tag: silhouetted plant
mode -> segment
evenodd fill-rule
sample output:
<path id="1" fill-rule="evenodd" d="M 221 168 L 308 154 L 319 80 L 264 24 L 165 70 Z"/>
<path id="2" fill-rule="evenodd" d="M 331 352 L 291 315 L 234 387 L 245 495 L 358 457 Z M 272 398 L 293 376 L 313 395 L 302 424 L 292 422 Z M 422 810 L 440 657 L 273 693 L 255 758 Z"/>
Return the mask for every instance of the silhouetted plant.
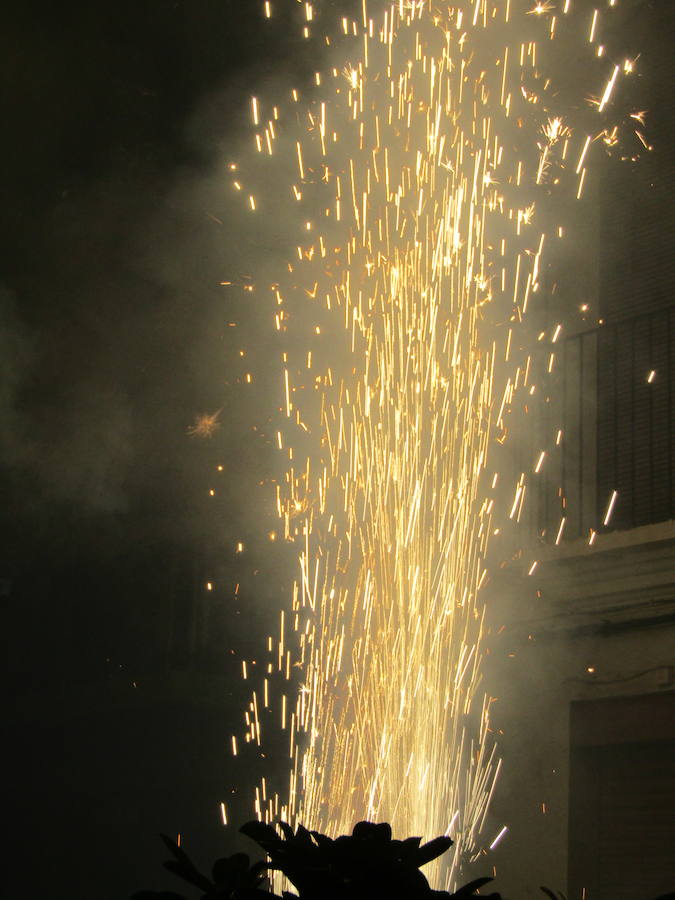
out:
<path id="1" fill-rule="evenodd" d="M 248 855 L 243 853 L 236 853 L 231 856 L 217 859 L 212 867 L 211 879 L 201 873 L 175 841 L 162 834 L 162 839 L 174 858 L 165 862 L 164 867 L 192 885 L 203 891 L 202 897 L 211 900 L 270 900 L 272 894 L 260 888 L 266 878 L 267 862 L 257 862 L 251 865 Z M 141 891 L 134 894 L 132 900 L 186 900 L 185 896 L 170 892 Z"/>
<path id="2" fill-rule="evenodd" d="M 548 897 L 552 900 L 567 900 L 566 896 L 560 891 L 555 892 L 545 886 L 540 886 L 540 890 Z"/>
<path id="3" fill-rule="evenodd" d="M 486 900 L 501 900 L 499 894 L 478 895 L 477 891 L 493 879 L 482 878 L 472 881 L 453 894 L 432 889 L 419 868 L 449 850 L 453 842 L 449 837 L 441 836 L 421 845 L 421 838 L 413 837 L 403 840 L 393 840 L 390 824 L 358 823 L 350 834 L 333 839 L 300 826 L 295 833 L 287 823 L 280 823 L 281 836 L 272 825 L 251 821 L 239 830 L 254 841 L 267 853 L 268 861 L 251 864 L 246 854 L 237 854 L 215 862 L 211 880 L 199 872 L 185 852 L 166 836 L 161 836 L 175 858 L 164 864 L 166 868 L 202 891 L 202 900 L 254 900 L 261 898 L 282 900 L 263 887 L 265 869 L 280 871 L 298 891 L 297 900 L 464 900 L 479 896 Z M 168 892 L 139 892 L 131 900 L 186 900 L 180 895 Z M 296 895 L 284 891 L 283 900 L 292 900 Z"/>

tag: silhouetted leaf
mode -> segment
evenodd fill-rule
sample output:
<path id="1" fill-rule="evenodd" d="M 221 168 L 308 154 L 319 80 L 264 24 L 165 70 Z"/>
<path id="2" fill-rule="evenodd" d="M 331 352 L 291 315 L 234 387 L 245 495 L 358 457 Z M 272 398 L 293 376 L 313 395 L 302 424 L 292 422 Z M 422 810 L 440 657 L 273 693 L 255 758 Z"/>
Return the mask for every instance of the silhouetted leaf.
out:
<path id="1" fill-rule="evenodd" d="M 303 826 L 299 825 L 296 831 L 295 839 L 299 841 L 306 845 L 314 846 L 310 831 Z"/>
<path id="2" fill-rule="evenodd" d="M 335 842 L 333 839 L 317 831 L 311 831 L 310 833 L 314 839 L 317 845 L 321 847 L 327 847 Z"/>
<path id="3" fill-rule="evenodd" d="M 191 884 L 207 892 L 211 891 L 213 886 L 211 882 L 194 868 L 188 868 L 181 862 L 174 860 L 169 860 L 164 863 L 164 868 Z"/>
<path id="4" fill-rule="evenodd" d="M 483 877 L 474 880 L 464 885 L 459 889 L 452 896 L 458 900 L 461 898 L 467 898 L 475 895 L 475 892 L 484 885 L 492 881 L 493 879 L 489 877 Z"/>
<path id="5" fill-rule="evenodd" d="M 419 848 L 415 856 L 416 865 L 419 867 L 436 858 L 448 850 L 453 843 L 452 839 L 446 836 L 439 836 L 426 843 Z"/>
<path id="6" fill-rule="evenodd" d="M 212 872 L 213 881 L 219 886 L 234 886 L 249 870 L 249 858 L 247 854 L 243 853 L 235 853 L 232 856 L 218 859 L 213 865 Z"/>
<path id="7" fill-rule="evenodd" d="M 283 833 L 286 840 L 292 840 L 294 837 L 294 832 L 292 828 L 288 823 L 283 821 L 279 821 L 279 826 Z"/>
<path id="8" fill-rule="evenodd" d="M 417 852 L 421 842 L 421 837 L 411 837 L 399 842 L 395 842 L 398 846 L 398 853 L 401 859 L 407 863 L 417 865 Z"/>
<path id="9" fill-rule="evenodd" d="M 195 866 L 187 855 L 177 844 L 177 843 L 167 836 L 162 833 L 161 838 L 169 850 L 174 856 L 176 860 L 170 860 L 164 863 L 165 868 L 192 884 L 208 892 L 212 888 L 212 884 Z"/>
<path id="10" fill-rule="evenodd" d="M 357 839 L 362 840 L 372 840 L 380 842 L 390 842 L 392 834 L 391 827 L 388 823 L 377 824 L 367 821 L 360 821 L 354 827 L 352 831 L 352 836 Z"/>
<path id="11" fill-rule="evenodd" d="M 282 842 L 273 826 L 254 820 L 252 820 L 242 826 L 239 830 L 240 832 L 258 843 L 265 849 L 267 844 L 274 844 Z"/>
<path id="12" fill-rule="evenodd" d="M 400 842 L 403 846 L 408 847 L 414 847 L 416 848 L 420 846 L 421 842 L 421 837 L 410 837 Z"/>
<path id="13" fill-rule="evenodd" d="M 545 894 L 552 900 L 559 900 L 559 896 L 560 897 L 564 898 L 562 894 L 558 895 L 553 891 L 545 886 L 540 886 L 540 890 Z"/>
<path id="14" fill-rule="evenodd" d="M 257 861 L 251 866 L 250 871 L 252 877 L 259 879 L 266 875 L 267 871 L 270 867 L 268 861 Z"/>

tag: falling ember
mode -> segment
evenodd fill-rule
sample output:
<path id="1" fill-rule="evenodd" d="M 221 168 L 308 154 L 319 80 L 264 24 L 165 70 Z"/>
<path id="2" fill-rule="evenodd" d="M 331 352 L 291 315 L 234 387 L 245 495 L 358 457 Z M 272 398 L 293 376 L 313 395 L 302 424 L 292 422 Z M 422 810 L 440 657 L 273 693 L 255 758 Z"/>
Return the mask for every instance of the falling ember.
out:
<path id="1" fill-rule="evenodd" d="M 613 491 L 609 501 L 605 516 L 603 520 L 603 525 L 606 526 L 609 524 L 618 496 L 618 491 Z"/>
<path id="2" fill-rule="evenodd" d="M 508 830 L 508 826 L 503 826 L 499 833 L 497 835 L 489 846 L 489 850 L 493 850 L 502 839 Z"/>
<path id="3" fill-rule="evenodd" d="M 482 831 L 500 765 L 489 727 L 490 702 L 480 687 L 489 534 L 498 534 L 486 468 L 508 435 L 508 414 L 523 380 L 531 398 L 530 365 L 519 324 L 543 292 L 544 248 L 563 227 L 540 230 L 538 210 L 560 189 L 567 198 L 581 195 L 594 131 L 573 128 L 540 74 L 540 57 L 554 36 L 555 3 L 502 0 L 455 3 L 399 2 L 378 4 L 379 19 L 371 18 L 364 0 L 359 19 L 340 18 L 337 35 L 352 55 L 314 82 L 322 87 L 304 112 L 297 93 L 285 140 L 295 181 L 286 192 L 296 210 L 297 248 L 272 289 L 277 335 L 284 342 L 288 321 L 295 337 L 281 346 L 280 389 L 284 395 L 274 443 L 289 462 L 276 496 L 281 522 L 277 537 L 297 547 L 298 575 L 271 659 L 283 686 L 277 697 L 268 679 L 245 712 L 247 742 L 261 743 L 258 695 L 289 734 L 290 778 L 281 798 L 264 783 L 256 791 L 256 810 L 263 820 L 281 819 L 332 834 L 347 832 L 358 819 L 388 819 L 399 834 L 443 834 L 451 809 L 456 851 L 445 880 L 451 884 L 462 862 L 482 854 L 488 842 Z M 498 521 L 519 520 L 528 492 L 530 471 L 521 473 Z M 619 73 L 604 71 L 606 87 L 592 114 L 598 116 L 610 102 Z M 261 132 L 266 126 L 256 100 L 252 114 Z M 308 3 L 303 34 L 316 24 Z M 533 471 L 539 474 L 546 455 L 542 449 Z M 284 115 L 274 115 L 274 128 L 281 133 Z M 508 830 L 505 825 L 488 848 L 493 849 Z M 555 325 L 551 342 L 559 339 L 563 324 Z M 555 354 L 548 354 L 548 373 L 554 370 Z M 517 21 L 529 38 L 518 38 Z M 595 15 L 590 40 L 600 26 Z"/>

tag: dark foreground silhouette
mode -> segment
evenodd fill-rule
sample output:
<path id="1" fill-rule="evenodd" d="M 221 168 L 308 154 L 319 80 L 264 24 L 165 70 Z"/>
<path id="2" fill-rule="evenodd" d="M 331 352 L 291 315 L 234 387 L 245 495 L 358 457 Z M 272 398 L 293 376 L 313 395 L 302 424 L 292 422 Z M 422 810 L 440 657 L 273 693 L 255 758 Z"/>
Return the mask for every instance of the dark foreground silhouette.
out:
<path id="1" fill-rule="evenodd" d="M 199 872 L 184 851 L 166 835 L 161 837 L 174 858 L 164 863 L 166 868 L 201 891 L 201 900 L 468 900 L 473 897 L 482 900 L 502 900 L 500 893 L 478 894 L 480 888 L 492 881 L 489 877 L 473 880 L 454 893 L 433 890 L 419 868 L 449 850 L 453 842 L 449 837 L 440 836 L 422 845 L 421 838 L 413 837 L 403 840 L 393 840 L 390 824 L 376 824 L 364 821 L 357 824 L 351 834 L 332 839 L 318 832 L 299 827 L 295 833 L 287 823 L 279 823 L 283 837 L 270 825 L 252 820 L 239 830 L 255 841 L 267 855 L 267 861 L 251 863 L 247 854 L 238 853 L 214 862 L 210 878 Z M 281 898 L 272 892 L 267 877 L 268 870 L 280 871 L 294 886 L 299 894 L 284 891 Z M 172 892 L 140 891 L 130 900 L 186 900 L 185 896 Z M 566 900 L 563 894 L 540 887 L 549 900 Z M 660 896 L 657 900 L 675 900 L 675 891 Z"/>
<path id="2" fill-rule="evenodd" d="M 162 834 L 162 838 L 174 858 L 165 863 L 165 867 L 201 891 L 204 900 L 281 900 L 268 887 L 267 870 L 283 872 L 299 894 L 283 893 L 284 900 L 405 900 L 464 900 L 479 896 L 484 900 L 502 900 L 498 893 L 478 895 L 477 891 L 493 879 L 481 878 L 470 882 L 453 894 L 432 889 L 419 868 L 449 850 L 453 842 L 449 837 L 440 836 L 424 844 L 416 837 L 393 841 L 390 824 L 357 823 L 351 834 L 332 839 L 318 832 L 299 827 L 295 833 L 286 823 L 279 823 L 283 837 L 270 825 L 252 820 L 239 830 L 255 841 L 267 855 L 269 861 L 250 863 L 248 855 L 241 853 L 217 860 L 213 866 L 210 878 L 200 873 L 185 853 L 174 841 Z M 171 892 L 142 891 L 133 895 L 132 900 L 186 900 L 182 895 Z"/>

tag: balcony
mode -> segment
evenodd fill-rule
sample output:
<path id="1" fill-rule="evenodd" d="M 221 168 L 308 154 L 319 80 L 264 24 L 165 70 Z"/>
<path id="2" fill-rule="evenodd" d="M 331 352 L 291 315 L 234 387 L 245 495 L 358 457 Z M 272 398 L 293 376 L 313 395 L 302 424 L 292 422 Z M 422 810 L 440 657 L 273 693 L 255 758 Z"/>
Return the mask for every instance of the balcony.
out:
<path id="1" fill-rule="evenodd" d="M 556 538 L 564 515 L 564 541 L 587 536 L 592 529 L 598 533 L 631 529 L 675 519 L 674 459 L 675 450 L 675 307 L 670 307 L 601 325 L 596 329 L 572 335 L 562 342 L 557 390 L 546 410 L 544 429 L 550 434 L 556 423 L 562 423 L 563 439 L 551 455 L 546 482 L 539 496 L 538 531 L 548 539 Z M 610 517 L 606 515 L 616 491 Z"/>

